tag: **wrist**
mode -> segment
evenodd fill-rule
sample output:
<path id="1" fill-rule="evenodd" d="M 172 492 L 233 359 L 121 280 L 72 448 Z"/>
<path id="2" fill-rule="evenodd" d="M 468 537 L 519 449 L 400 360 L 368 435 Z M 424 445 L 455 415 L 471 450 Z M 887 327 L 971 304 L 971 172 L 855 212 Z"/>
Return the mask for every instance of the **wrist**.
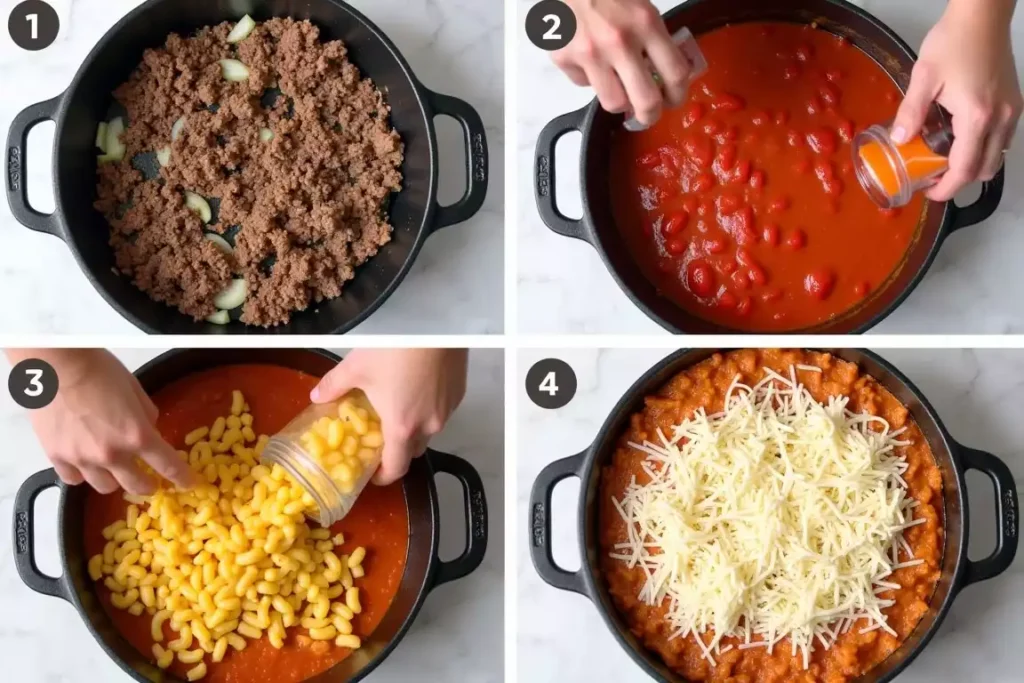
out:
<path id="1" fill-rule="evenodd" d="M 949 0 L 946 9 L 943 14 L 943 19 L 948 18 L 955 25 L 987 31 L 994 35 L 1009 34 L 1009 28 L 1017 0 Z"/>

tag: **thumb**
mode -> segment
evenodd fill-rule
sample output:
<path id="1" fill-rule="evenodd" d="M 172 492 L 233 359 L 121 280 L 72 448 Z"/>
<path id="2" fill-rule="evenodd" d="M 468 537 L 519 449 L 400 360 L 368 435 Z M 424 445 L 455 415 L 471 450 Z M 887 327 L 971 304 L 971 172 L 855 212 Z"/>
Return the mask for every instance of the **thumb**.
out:
<path id="1" fill-rule="evenodd" d="M 938 94 L 939 88 L 939 81 L 931 67 L 919 62 L 913 69 L 909 86 L 906 95 L 897 112 L 890 134 L 893 141 L 897 144 L 904 144 L 919 133 L 929 113 L 931 106 Z"/>
<path id="2" fill-rule="evenodd" d="M 353 373 L 344 359 L 338 365 L 324 376 L 310 394 L 311 401 L 315 403 L 326 403 L 339 398 L 355 387 L 355 381 Z"/>

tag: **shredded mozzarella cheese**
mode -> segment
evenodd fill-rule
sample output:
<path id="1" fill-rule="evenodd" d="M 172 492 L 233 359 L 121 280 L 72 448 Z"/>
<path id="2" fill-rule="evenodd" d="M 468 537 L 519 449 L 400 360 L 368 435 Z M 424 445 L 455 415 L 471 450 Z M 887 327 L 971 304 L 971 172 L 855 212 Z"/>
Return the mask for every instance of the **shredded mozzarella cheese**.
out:
<path id="1" fill-rule="evenodd" d="M 733 380 L 722 411 L 708 416 L 703 409 L 675 427 L 669 437 L 659 431 L 659 443 L 629 444 L 647 455 L 643 468 L 650 481 L 632 480 L 621 500 L 612 499 L 628 530 L 628 540 L 617 545 L 611 556 L 645 572 L 646 581 L 638 597 L 648 605 L 666 604 L 674 638 L 693 634 L 710 663 L 730 646 L 720 644 L 725 637 L 740 638 L 739 648 L 766 647 L 770 651 L 788 637 L 793 654 L 801 654 L 805 670 L 816 647 L 829 648 L 861 618 L 869 624 L 862 632 L 881 629 L 895 635 L 882 611 L 895 603 L 878 595 L 900 587 L 887 578 L 897 569 L 917 564 L 901 531 L 926 520 L 912 518 L 913 502 L 902 477 L 908 466 L 895 449 L 910 444 L 881 417 L 847 411 L 848 397 L 834 396 L 821 405 L 797 379 L 796 370 L 821 372 L 815 366 L 794 366 L 787 378 L 769 369 L 753 388 Z"/>

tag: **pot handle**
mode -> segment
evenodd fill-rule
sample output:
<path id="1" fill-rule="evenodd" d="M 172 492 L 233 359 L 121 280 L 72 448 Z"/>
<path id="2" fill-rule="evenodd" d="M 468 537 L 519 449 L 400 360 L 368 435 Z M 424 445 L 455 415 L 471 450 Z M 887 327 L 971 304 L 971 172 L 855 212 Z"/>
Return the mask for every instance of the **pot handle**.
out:
<path id="1" fill-rule="evenodd" d="M 959 452 L 965 468 L 977 470 L 987 475 L 992 481 L 995 488 L 997 519 L 997 536 L 995 550 L 985 559 L 978 561 L 967 561 L 961 587 L 992 578 L 1004 572 L 1011 564 L 1017 551 L 1019 530 L 1018 496 L 1012 473 L 1003 461 L 989 453 L 960 445 Z"/>
<path id="2" fill-rule="evenodd" d="M 434 116 L 445 115 L 452 117 L 461 124 L 464 134 L 464 141 L 466 148 L 467 184 L 464 196 L 450 206 L 437 206 L 437 215 L 433 228 L 435 230 L 468 220 L 480 210 L 487 192 L 488 182 L 488 150 L 484 125 L 477 111 L 468 103 L 460 99 L 428 90 L 424 88 L 430 101 Z"/>
<path id="3" fill-rule="evenodd" d="M 587 109 L 583 108 L 559 116 L 545 125 L 540 134 L 536 145 L 535 180 L 534 188 L 537 206 L 542 220 L 548 228 L 558 234 L 578 239 L 586 240 L 582 219 L 570 219 L 557 209 L 555 149 L 558 140 L 566 134 L 575 131 L 580 131 Z"/>
<path id="4" fill-rule="evenodd" d="M 69 600 L 61 579 L 48 576 L 41 572 L 36 563 L 34 553 L 34 503 L 39 494 L 51 487 L 64 487 L 53 468 L 35 473 L 24 482 L 17 492 L 14 505 L 14 553 L 15 565 L 19 575 L 27 586 L 38 593 Z"/>
<path id="5" fill-rule="evenodd" d="M 551 518 L 550 513 L 552 493 L 556 485 L 564 479 L 575 476 L 580 477 L 579 470 L 586 452 L 578 454 L 552 462 L 543 469 L 537 477 L 532 488 L 530 500 L 530 545 L 531 557 L 536 570 L 542 579 L 551 586 L 585 595 L 582 571 L 570 572 L 563 569 L 555 563 L 551 547 Z"/>
<path id="6" fill-rule="evenodd" d="M 427 448 L 426 456 L 433 472 L 442 472 L 452 475 L 462 484 L 467 521 L 466 547 L 460 556 L 450 561 L 441 561 L 437 557 L 438 567 L 431 589 L 466 576 L 478 568 L 484 558 L 488 537 L 488 527 L 487 506 L 483 484 L 478 472 L 469 462 L 457 456 Z"/>
<path id="7" fill-rule="evenodd" d="M 33 230 L 61 237 L 58 220 L 55 213 L 47 215 L 36 210 L 29 205 L 27 187 L 28 183 L 26 154 L 29 131 L 39 123 L 50 120 L 54 120 L 63 94 L 52 99 L 29 106 L 18 114 L 11 125 L 7 142 L 7 196 L 9 205 L 14 216 L 20 223 Z"/>
<path id="8" fill-rule="evenodd" d="M 996 210 L 1002 198 L 1005 176 L 1005 163 L 999 170 L 992 180 L 982 182 L 981 195 L 972 203 L 964 207 L 960 207 L 953 204 L 953 211 L 950 226 L 946 236 L 960 229 L 974 225 L 983 221 L 991 216 Z"/>

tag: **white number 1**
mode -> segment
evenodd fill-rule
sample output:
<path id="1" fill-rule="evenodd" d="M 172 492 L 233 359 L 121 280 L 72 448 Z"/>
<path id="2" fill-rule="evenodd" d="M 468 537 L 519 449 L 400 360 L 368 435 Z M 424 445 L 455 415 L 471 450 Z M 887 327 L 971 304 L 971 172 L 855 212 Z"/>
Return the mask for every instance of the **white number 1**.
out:
<path id="1" fill-rule="evenodd" d="M 39 397 L 43 392 L 44 388 L 40 380 L 43 374 L 43 371 L 38 369 L 26 369 L 26 374 L 31 378 L 29 386 L 25 390 L 25 394 L 30 397 Z"/>
<path id="2" fill-rule="evenodd" d="M 553 14 L 549 15 L 545 15 L 541 20 L 546 23 L 550 22 L 551 26 L 542 36 L 542 40 L 560 40 L 562 36 L 557 32 L 560 26 L 560 18 L 556 15 Z"/>
<path id="3" fill-rule="evenodd" d="M 26 16 L 26 20 L 31 24 L 31 40 L 38 40 L 38 14 L 33 13 Z"/>
<path id="4" fill-rule="evenodd" d="M 551 396 L 555 396 L 559 390 L 556 384 L 556 375 L 554 371 L 550 371 L 544 378 L 539 385 L 539 390 L 547 392 Z"/>

